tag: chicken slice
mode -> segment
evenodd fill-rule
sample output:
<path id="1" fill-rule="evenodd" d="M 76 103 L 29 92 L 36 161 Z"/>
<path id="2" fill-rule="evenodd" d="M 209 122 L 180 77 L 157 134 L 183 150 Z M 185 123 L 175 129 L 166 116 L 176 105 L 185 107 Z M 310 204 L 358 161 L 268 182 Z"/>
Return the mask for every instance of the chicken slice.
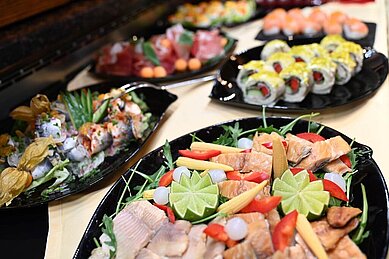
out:
<path id="1" fill-rule="evenodd" d="M 268 223 L 263 219 L 258 219 L 257 221 L 253 222 L 248 225 L 248 234 L 246 238 L 245 242 L 249 242 L 254 250 L 257 257 L 258 258 L 266 258 L 272 255 L 273 253 L 273 247 L 271 234 L 269 230 Z"/>
<path id="2" fill-rule="evenodd" d="M 327 256 L 331 259 L 347 259 L 351 258 L 356 259 L 363 259 L 367 258 L 365 254 L 362 253 L 362 252 L 356 244 L 352 241 L 348 235 L 346 235 L 339 241 L 335 249 L 329 251 Z"/>
<path id="3" fill-rule="evenodd" d="M 223 256 L 226 259 L 255 259 L 256 257 L 254 250 L 250 243 L 246 241 L 243 242 L 238 244 L 224 251 Z"/>
<path id="4" fill-rule="evenodd" d="M 338 207 L 334 206 L 330 208 L 329 208 L 327 212 L 327 220 L 328 222 L 331 226 L 336 228 L 343 227 L 353 218 L 357 216 L 362 212 L 359 208 L 349 207 Z"/>
<path id="5" fill-rule="evenodd" d="M 265 218 L 266 218 L 269 224 L 270 231 L 273 232 L 273 231 L 275 227 L 281 219 L 280 220 L 280 216 L 276 208 L 274 209 L 265 214 Z"/>
<path id="6" fill-rule="evenodd" d="M 146 248 L 142 248 L 136 257 L 136 259 L 160 259 L 161 257 L 150 250 Z"/>
<path id="7" fill-rule="evenodd" d="M 206 236 L 204 232 L 203 232 L 207 225 L 203 224 L 199 224 L 201 225 L 196 225 L 191 228 L 188 236 L 189 238 L 189 244 L 188 248 L 182 258 L 185 259 L 199 259 L 204 258 L 204 255 L 206 251 Z"/>
<path id="8" fill-rule="evenodd" d="M 222 258 L 224 250 L 225 250 L 225 245 L 224 243 L 213 239 L 209 237 L 208 236 L 206 243 L 206 251 L 204 255 L 204 258 L 211 259 L 218 258 Z"/>
<path id="9" fill-rule="evenodd" d="M 298 137 L 292 134 L 288 133 L 286 136 L 286 141 L 288 142 L 287 155 L 287 160 L 293 164 L 294 165 L 298 164 L 301 160 L 309 155 L 311 151 L 313 143 L 304 139 Z"/>

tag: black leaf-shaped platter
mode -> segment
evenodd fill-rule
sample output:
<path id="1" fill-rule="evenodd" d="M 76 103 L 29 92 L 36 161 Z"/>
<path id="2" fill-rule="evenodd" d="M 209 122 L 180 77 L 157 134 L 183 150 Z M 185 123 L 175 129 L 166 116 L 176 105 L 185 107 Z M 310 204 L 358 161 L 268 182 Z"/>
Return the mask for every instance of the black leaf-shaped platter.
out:
<path id="1" fill-rule="evenodd" d="M 147 140 L 159 125 L 167 109 L 178 97 L 164 90 L 150 88 L 141 88 L 134 91 L 140 96 L 142 96 L 147 105 L 148 105 L 154 121 L 153 127 L 149 129 L 143 140 L 135 142 L 131 141 L 126 147 L 123 152 L 110 157 L 106 157 L 103 163 L 97 168 L 96 172 L 84 178 L 76 179 L 68 183 L 60 190 L 52 193 L 47 196 L 41 196 L 43 190 L 53 183 L 50 181 L 34 189 L 29 194 L 22 194 L 15 198 L 9 206 L 0 208 L 0 210 L 5 210 L 9 209 L 31 207 L 47 203 L 47 202 L 60 199 L 65 197 L 85 190 L 108 177 L 133 157 L 143 146 Z M 109 92 L 113 88 L 121 87 L 121 84 L 114 82 L 110 83 L 104 83 L 87 86 L 92 92 L 97 91 L 101 93 Z M 46 94 L 51 101 L 56 98 L 59 92 L 66 89 L 49 89 L 41 93 Z M 11 119 L 0 122 L 2 132 L 9 132 L 13 123 Z"/>
<path id="2" fill-rule="evenodd" d="M 359 73 L 352 77 L 350 81 L 344 85 L 335 85 L 330 93 L 325 95 L 320 95 L 309 93 L 302 102 L 294 103 L 287 102 L 280 100 L 272 106 L 268 106 L 267 109 L 273 111 L 303 112 L 307 112 L 315 110 L 324 110 L 350 104 L 359 100 L 369 97 L 380 87 L 387 77 L 388 71 L 388 60 L 386 56 L 370 48 L 365 48 L 363 67 Z M 263 46 L 259 46 L 245 51 L 239 54 L 232 56 L 221 68 L 212 90 L 210 96 L 215 101 L 229 105 L 258 110 L 262 106 L 246 103 L 244 99 L 243 93 L 236 83 L 236 78 L 239 72 L 239 66 L 253 60 L 259 60 Z M 316 40 L 305 40 L 295 40 L 287 43 L 291 46 L 319 42 Z"/>
<path id="3" fill-rule="evenodd" d="M 379 168 L 376 163 L 372 158 L 372 150 L 365 145 L 354 142 L 353 147 L 363 151 L 364 155 L 360 160 L 356 168 L 358 171 L 353 178 L 350 200 L 352 206 L 362 208 L 362 196 L 360 187 L 360 183 L 365 184 L 369 208 L 369 220 L 366 228 L 370 231 L 370 235 L 360 246 L 363 252 L 370 258 L 385 258 L 388 248 L 389 243 L 388 198 L 388 190 L 383 176 Z M 90 256 L 91 252 L 96 246 L 92 238 L 98 238 L 102 233 L 99 226 L 102 221 L 104 214 L 111 215 L 115 212 L 116 206 L 126 184 L 123 179 L 119 179 L 108 192 L 101 202 L 93 215 L 78 247 L 73 258 L 86 258 Z M 228 125 L 233 126 L 237 121 L 244 131 L 256 128 L 262 125 L 262 118 L 257 117 L 240 119 L 204 128 L 194 132 L 197 137 L 207 142 L 211 142 L 217 139 L 224 131 L 221 125 Z M 142 158 L 136 170 L 147 174 L 151 174 L 158 170 L 164 160 L 162 146 Z M 173 161 L 179 157 L 178 150 L 188 148 L 192 141 L 192 134 L 187 134 L 169 142 L 170 143 L 173 159 Z M 272 117 L 267 119 L 267 124 L 278 128 L 291 122 L 291 118 Z M 325 127 L 322 132 L 321 135 L 327 138 L 340 135 L 349 143 L 353 140 L 332 128 Z M 308 121 L 299 121 L 294 127 L 292 133 L 306 132 L 308 125 Z M 132 188 L 137 185 L 143 184 L 144 179 L 135 174 L 132 179 L 130 186 Z M 131 173 L 131 169 L 124 174 L 124 177 L 127 181 Z"/>

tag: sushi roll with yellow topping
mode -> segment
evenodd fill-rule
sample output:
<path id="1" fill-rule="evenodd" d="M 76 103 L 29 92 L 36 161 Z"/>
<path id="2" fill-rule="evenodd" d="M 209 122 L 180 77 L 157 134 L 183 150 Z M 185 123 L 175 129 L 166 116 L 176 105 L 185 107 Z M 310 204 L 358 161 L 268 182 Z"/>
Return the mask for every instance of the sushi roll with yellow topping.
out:
<path id="1" fill-rule="evenodd" d="M 329 53 L 328 52 L 324 47 L 317 43 L 313 43 L 308 45 L 310 50 L 313 52 L 315 57 L 329 57 Z"/>
<path id="2" fill-rule="evenodd" d="M 312 59 L 309 66 L 312 71 L 313 81 L 312 93 L 319 94 L 326 94 L 330 93 L 335 82 L 335 74 L 337 65 L 328 57 L 317 57 Z"/>
<path id="3" fill-rule="evenodd" d="M 336 84 L 341 85 L 343 85 L 347 83 L 351 78 L 354 73 L 356 66 L 356 62 L 353 60 L 348 52 L 335 51 L 330 54 L 331 59 L 335 62 L 337 66 L 335 76 L 335 80 Z"/>
<path id="4" fill-rule="evenodd" d="M 356 64 L 355 73 L 359 73 L 361 71 L 363 64 L 364 56 L 362 47 L 360 45 L 353 42 L 348 41 L 344 41 L 346 42 L 341 43 L 335 51 L 338 52 L 348 52 L 353 60 L 354 60 Z"/>
<path id="5" fill-rule="evenodd" d="M 280 52 L 278 52 L 273 54 L 267 59 L 266 63 L 273 68 L 275 72 L 280 73 L 282 70 L 296 62 L 295 61 L 294 58 L 288 53 Z"/>
<path id="6" fill-rule="evenodd" d="M 261 70 L 271 70 L 271 67 L 267 68 L 264 68 L 267 66 L 265 62 L 261 60 L 253 60 L 243 65 L 239 66 L 239 70 L 240 69 L 236 80 L 239 87 L 241 87 L 245 85 L 249 77 L 250 76 L 260 71 Z"/>
<path id="7" fill-rule="evenodd" d="M 287 102 L 301 102 L 306 96 L 310 92 L 312 84 L 313 79 L 312 78 L 312 72 L 306 63 L 300 62 L 296 62 L 283 70 L 280 74 L 280 77 L 284 80 L 285 84 L 285 91 L 283 99 Z"/>
<path id="8" fill-rule="evenodd" d="M 337 47 L 341 45 L 341 43 L 345 42 L 345 40 L 342 36 L 338 35 L 327 35 L 321 40 L 320 45 L 324 48 L 330 53 L 336 49 Z"/>
<path id="9" fill-rule="evenodd" d="M 281 40 L 273 40 L 269 42 L 263 47 L 263 49 L 261 53 L 261 59 L 264 60 L 265 60 L 273 54 L 279 52 L 289 52 L 290 50 L 290 48 L 286 42 Z"/>
<path id="10" fill-rule="evenodd" d="M 250 76 L 242 90 L 244 94 L 244 98 L 245 102 L 252 104 L 261 105 L 272 105 L 276 103 L 278 99 L 282 96 L 285 90 L 284 82 L 277 73 L 269 71 L 261 71 L 257 73 Z"/>
<path id="11" fill-rule="evenodd" d="M 294 58 L 296 62 L 303 62 L 308 63 L 311 59 L 315 57 L 315 56 L 314 52 L 310 49 L 309 45 L 300 45 L 296 46 L 293 46 L 291 49 L 290 53 Z"/>

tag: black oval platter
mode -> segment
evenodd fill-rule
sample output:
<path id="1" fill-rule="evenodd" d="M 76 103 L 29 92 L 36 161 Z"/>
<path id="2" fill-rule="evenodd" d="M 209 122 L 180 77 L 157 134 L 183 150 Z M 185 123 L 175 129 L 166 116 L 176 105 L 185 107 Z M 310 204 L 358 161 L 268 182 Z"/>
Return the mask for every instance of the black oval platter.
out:
<path id="1" fill-rule="evenodd" d="M 191 71 L 187 71 L 178 73 L 174 73 L 165 77 L 157 78 L 148 78 L 147 80 L 148 82 L 157 84 L 175 81 L 187 79 L 196 76 L 203 74 L 217 68 L 225 62 L 233 53 L 235 49 L 237 44 L 237 40 L 232 38 L 221 32 L 221 35 L 228 38 L 228 42 L 226 46 L 230 46 L 225 50 L 225 54 L 213 58 L 206 62 L 199 70 Z M 92 75 L 102 79 L 113 81 L 124 81 L 128 82 L 133 81 L 142 81 L 146 80 L 145 78 L 133 76 L 124 76 L 112 75 L 99 72 L 96 71 L 96 61 L 94 61 L 90 67 L 89 71 Z"/>
<path id="2" fill-rule="evenodd" d="M 365 145 L 354 142 L 353 147 L 365 151 L 365 155 L 361 158 L 356 169 L 358 170 L 353 179 L 350 199 L 353 206 L 362 208 L 362 196 L 359 183 L 363 183 L 366 187 L 367 197 L 369 205 L 369 218 L 367 229 L 370 230 L 370 235 L 360 246 L 363 252 L 367 254 L 368 258 L 385 258 L 389 246 L 388 191 L 384 178 L 379 168 L 376 163 L 372 158 L 372 150 Z M 95 246 L 93 238 L 97 238 L 102 234 L 99 226 L 102 221 L 104 214 L 111 215 L 115 212 L 116 205 L 126 185 L 124 179 L 119 179 L 112 187 L 105 196 L 97 208 L 91 219 L 74 255 L 76 259 L 89 257 Z M 256 128 L 262 125 L 262 118 L 258 117 L 252 117 L 231 121 L 201 129 L 194 132 L 196 136 L 205 141 L 210 142 L 214 140 L 224 131 L 220 125 L 229 125 L 233 126 L 235 122 L 239 122 L 240 126 L 244 130 Z M 164 160 L 162 148 L 161 146 L 141 159 L 136 170 L 147 174 L 151 174 L 159 169 Z M 189 133 L 170 142 L 173 160 L 177 159 L 179 155 L 177 150 L 188 148 L 192 141 L 192 137 Z M 292 118 L 271 117 L 267 119 L 267 124 L 278 128 L 291 122 Z M 353 140 L 332 128 L 325 127 L 321 134 L 327 138 L 340 135 L 349 143 Z M 292 133 L 305 132 L 308 125 L 308 121 L 299 121 L 294 127 Z M 132 188 L 143 183 L 144 179 L 135 174 L 130 187 Z M 131 169 L 122 176 L 127 180 L 131 174 Z"/>
<path id="3" fill-rule="evenodd" d="M 330 93 L 325 95 L 320 95 L 309 93 L 303 101 L 298 103 L 291 103 L 280 100 L 272 106 L 268 106 L 266 110 L 275 111 L 298 112 L 305 112 L 329 109 L 349 104 L 368 97 L 372 95 L 380 87 L 387 77 L 388 71 L 388 60 L 386 56 L 370 48 L 365 48 L 364 61 L 362 70 L 357 74 L 345 85 L 335 85 Z M 236 80 L 239 70 L 238 66 L 246 63 L 252 60 L 256 60 L 260 59 L 260 54 L 264 46 L 260 46 L 242 52 L 233 56 L 222 66 L 212 89 L 210 96 L 215 101 L 229 105 L 258 110 L 262 105 L 249 104 L 244 101 L 242 90 L 237 85 Z M 295 40 L 287 43 L 291 46 L 319 42 L 316 40 L 305 40 Z"/>
<path id="4" fill-rule="evenodd" d="M 126 147 L 125 151 L 110 157 L 106 157 L 103 163 L 97 168 L 97 172 L 83 178 L 77 179 L 69 183 L 61 190 L 53 193 L 47 196 L 42 196 L 40 193 L 52 183 L 52 180 L 34 189 L 28 194 L 22 194 L 15 198 L 9 206 L 0 208 L 0 211 L 10 209 L 31 207 L 47 203 L 47 202 L 60 199 L 87 189 L 108 177 L 133 157 L 143 146 L 147 140 L 159 125 L 167 109 L 177 98 L 177 96 L 164 90 L 149 88 L 142 88 L 134 91 L 140 96 L 144 96 L 145 101 L 149 107 L 150 111 L 155 119 L 155 124 L 149 131 L 142 141 L 132 142 Z M 108 92 L 113 88 L 117 88 L 123 85 L 116 82 L 108 82 L 87 86 L 91 91 Z M 11 119 L 4 120 L 0 124 L 6 126 L 1 129 L 2 132 L 9 132 L 13 123 Z M 59 93 L 58 88 L 56 91 L 52 91 L 48 90 L 41 92 L 48 96 L 50 100 L 55 99 Z M 63 92 L 65 89 L 61 89 Z"/>

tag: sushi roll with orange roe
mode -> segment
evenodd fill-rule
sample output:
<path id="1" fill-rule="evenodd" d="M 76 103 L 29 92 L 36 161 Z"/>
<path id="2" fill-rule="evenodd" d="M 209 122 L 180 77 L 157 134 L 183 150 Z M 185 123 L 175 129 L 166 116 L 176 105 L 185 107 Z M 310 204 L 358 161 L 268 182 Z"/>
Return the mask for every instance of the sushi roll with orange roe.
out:
<path id="1" fill-rule="evenodd" d="M 302 9 L 296 8 L 292 8 L 294 9 L 290 9 L 287 13 L 287 17 L 288 16 L 292 18 L 298 22 L 302 22 L 305 18 L 301 10 Z"/>
<path id="2" fill-rule="evenodd" d="M 351 19 L 347 19 L 344 24 L 344 31 L 346 38 L 355 40 L 357 39 L 361 39 L 367 36 L 369 30 L 368 29 L 367 25 L 361 21 L 355 18 L 349 18 Z"/>
<path id="3" fill-rule="evenodd" d="M 287 15 L 287 12 L 283 9 L 281 8 L 277 8 L 273 10 L 269 15 L 270 16 L 276 17 L 278 19 L 282 22 L 284 22 Z"/>
<path id="4" fill-rule="evenodd" d="M 331 12 L 329 19 L 335 21 L 340 24 L 343 25 L 343 24 L 348 18 L 348 16 L 344 13 L 340 11 L 336 11 L 332 13 Z"/>
<path id="5" fill-rule="evenodd" d="M 308 18 L 314 21 L 318 24 L 322 26 L 324 25 L 324 24 L 328 19 L 327 14 L 324 12 L 318 7 L 314 7 L 311 12 Z"/>
<path id="6" fill-rule="evenodd" d="M 283 33 L 287 36 L 291 36 L 300 33 L 301 29 L 301 22 L 298 20 L 297 20 L 291 16 L 287 15 L 285 19 L 285 21 L 282 26 L 282 29 Z"/>
<path id="7" fill-rule="evenodd" d="M 313 35 L 318 33 L 322 28 L 322 26 L 318 23 L 312 19 L 308 18 L 306 18 L 306 19 L 302 21 L 301 27 L 302 33 L 304 33 L 306 35 Z"/>
<path id="8" fill-rule="evenodd" d="M 343 31 L 342 24 L 341 24 L 334 19 L 329 19 L 324 23 L 323 28 L 326 34 L 329 35 L 341 35 Z"/>
<path id="9" fill-rule="evenodd" d="M 273 16 L 268 16 L 270 17 L 266 17 L 263 22 L 263 33 L 266 35 L 274 35 L 280 33 L 280 32 L 282 25 L 281 21 L 277 18 Z"/>

